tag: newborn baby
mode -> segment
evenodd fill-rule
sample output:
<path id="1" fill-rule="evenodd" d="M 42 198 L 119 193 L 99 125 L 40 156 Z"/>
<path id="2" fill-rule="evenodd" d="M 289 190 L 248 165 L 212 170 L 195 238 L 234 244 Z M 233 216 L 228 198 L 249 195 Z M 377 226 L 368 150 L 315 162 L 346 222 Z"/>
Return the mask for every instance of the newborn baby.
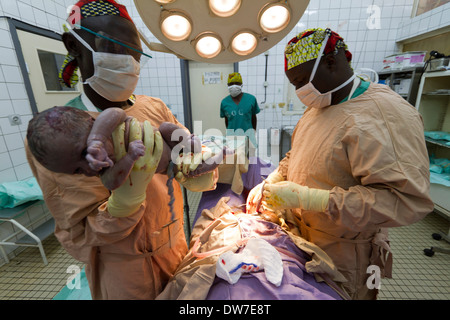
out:
<path id="1" fill-rule="evenodd" d="M 143 124 L 128 116 L 119 108 L 109 108 L 100 113 L 96 119 L 92 118 L 87 112 L 71 107 L 54 107 L 38 114 L 29 122 L 27 134 L 28 145 L 35 158 L 50 171 L 69 174 L 83 174 L 87 176 L 100 176 L 105 187 L 111 190 L 118 188 L 127 178 L 136 161 L 145 154 L 145 147 L 143 141 L 130 138 L 130 131 L 142 131 L 144 136 Z M 178 160 L 174 169 L 174 174 L 189 177 L 199 176 L 214 171 L 224 158 L 222 153 L 212 156 L 207 149 L 203 148 L 199 139 L 184 129 L 172 123 L 162 123 L 158 131 L 154 129 L 156 141 L 161 134 L 163 142 L 163 151 L 155 173 L 166 173 L 171 159 L 172 150 Z M 112 134 L 120 135 L 115 141 L 123 141 L 126 152 L 117 162 Z M 119 125 L 122 130 L 122 137 L 117 129 Z M 178 153 L 187 149 L 188 153 Z"/>

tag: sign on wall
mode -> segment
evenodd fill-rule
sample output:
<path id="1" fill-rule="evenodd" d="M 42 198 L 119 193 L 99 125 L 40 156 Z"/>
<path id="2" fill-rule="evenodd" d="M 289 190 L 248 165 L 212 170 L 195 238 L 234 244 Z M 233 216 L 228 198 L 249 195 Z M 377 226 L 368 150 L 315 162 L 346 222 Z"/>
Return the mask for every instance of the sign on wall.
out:
<path id="1" fill-rule="evenodd" d="M 222 83 L 222 73 L 220 72 L 204 72 L 202 77 L 202 81 L 203 85 L 208 84 L 218 84 Z"/>

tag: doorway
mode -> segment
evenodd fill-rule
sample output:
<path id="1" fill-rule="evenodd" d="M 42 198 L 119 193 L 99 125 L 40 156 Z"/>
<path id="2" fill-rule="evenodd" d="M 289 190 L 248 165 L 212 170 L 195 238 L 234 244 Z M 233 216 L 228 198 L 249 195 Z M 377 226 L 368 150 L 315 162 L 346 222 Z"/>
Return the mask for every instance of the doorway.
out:
<path id="1" fill-rule="evenodd" d="M 226 132 L 225 122 L 224 118 L 220 118 L 220 106 L 222 99 L 229 95 L 227 84 L 228 74 L 235 72 L 235 64 L 211 64 L 193 61 L 188 61 L 189 75 L 189 82 L 191 102 L 191 111 L 192 117 L 193 133 L 197 135 L 219 135 L 224 136 Z"/>

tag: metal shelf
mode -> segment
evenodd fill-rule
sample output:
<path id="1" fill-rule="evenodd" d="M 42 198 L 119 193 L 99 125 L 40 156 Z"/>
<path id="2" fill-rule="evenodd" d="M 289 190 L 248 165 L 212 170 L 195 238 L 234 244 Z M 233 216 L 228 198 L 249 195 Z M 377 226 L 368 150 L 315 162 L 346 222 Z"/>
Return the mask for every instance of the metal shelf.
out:
<path id="1" fill-rule="evenodd" d="M 450 132 L 450 107 L 449 94 L 428 94 L 437 90 L 450 88 L 450 71 L 435 71 L 424 73 L 419 85 L 416 103 L 416 107 L 423 119 L 425 131 L 437 131 Z M 450 187 L 442 184 L 435 183 L 431 183 L 430 188 L 430 195 L 434 203 L 436 211 L 450 217 L 450 200 L 449 195 Z M 427 137 L 425 137 L 430 155 L 432 154 L 437 158 L 445 158 L 450 159 L 450 146 L 445 143 L 449 142 L 445 140 L 438 140 Z"/>
<path id="2" fill-rule="evenodd" d="M 450 145 L 445 144 L 449 142 L 450 141 L 442 140 L 437 140 L 427 137 L 425 137 L 425 139 L 427 142 L 435 144 L 443 147 L 450 148 Z"/>
<path id="3" fill-rule="evenodd" d="M 411 79 L 407 93 L 404 92 L 400 93 L 396 92 L 414 106 L 415 106 L 419 84 L 423 69 L 423 66 L 418 66 L 409 68 L 390 70 L 383 70 L 378 72 L 380 80 L 388 80 L 389 82 L 387 85 L 395 92 L 395 87 L 400 80 L 407 79 Z"/>

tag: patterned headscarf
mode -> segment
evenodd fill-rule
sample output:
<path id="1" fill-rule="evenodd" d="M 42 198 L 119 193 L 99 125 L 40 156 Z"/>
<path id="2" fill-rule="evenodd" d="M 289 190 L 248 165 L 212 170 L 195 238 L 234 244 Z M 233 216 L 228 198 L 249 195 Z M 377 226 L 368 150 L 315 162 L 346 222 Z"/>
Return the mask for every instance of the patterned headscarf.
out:
<path id="1" fill-rule="evenodd" d="M 133 22 L 127 11 L 126 7 L 118 3 L 114 0 L 80 0 L 73 6 L 68 18 L 67 21 L 71 26 L 74 24 L 79 24 L 82 19 L 92 17 L 109 15 L 110 16 L 119 16 Z M 78 67 L 74 57 L 69 54 L 67 54 L 59 73 L 59 79 L 62 84 L 70 88 L 74 87 L 78 82 L 78 78 L 77 71 Z M 68 31 L 67 27 L 63 26 L 65 31 Z"/>
<path id="2" fill-rule="evenodd" d="M 285 49 L 285 71 L 311 60 L 318 58 L 319 53 L 326 35 L 329 34 L 329 37 L 323 53 L 325 55 L 333 52 L 337 52 L 337 49 L 344 48 L 347 59 L 350 64 L 352 58 L 352 54 L 349 51 L 341 36 L 335 32 L 331 31 L 329 28 L 325 29 L 316 28 L 314 29 L 308 29 L 300 33 L 295 37 L 289 41 Z"/>
<path id="3" fill-rule="evenodd" d="M 228 85 L 230 83 L 236 82 L 241 83 L 244 83 L 242 82 L 242 78 L 240 74 L 241 73 L 235 72 L 230 74 L 229 73 L 228 79 L 228 83 L 227 81 Z"/>

